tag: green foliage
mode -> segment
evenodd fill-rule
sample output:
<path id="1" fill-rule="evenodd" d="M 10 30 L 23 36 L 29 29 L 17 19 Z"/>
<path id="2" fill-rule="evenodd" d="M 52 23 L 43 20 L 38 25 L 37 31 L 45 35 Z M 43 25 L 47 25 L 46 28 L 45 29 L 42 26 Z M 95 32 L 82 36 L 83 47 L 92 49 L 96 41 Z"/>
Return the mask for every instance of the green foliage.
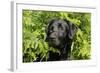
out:
<path id="1" fill-rule="evenodd" d="M 90 54 L 91 48 L 91 30 L 90 26 L 91 18 L 91 14 L 89 13 L 82 13 L 68 12 L 64 12 L 48 11 L 44 11 L 28 10 L 23 10 L 23 20 L 22 18 L 23 22 L 23 62 L 31 62 L 35 61 L 38 57 L 39 55 L 41 58 L 41 62 L 44 58 L 45 61 L 47 61 L 49 53 L 50 50 L 54 52 L 59 53 L 59 50 L 55 49 L 51 47 L 49 47 L 47 42 L 45 42 L 46 32 L 45 34 L 45 29 L 48 23 L 51 19 L 57 18 L 66 19 L 72 22 L 78 26 L 79 28 L 74 38 L 73 46 L 72 49 L 73 49 L 72 52 L 73 59 L 90 59 L 91 53 Z"/>

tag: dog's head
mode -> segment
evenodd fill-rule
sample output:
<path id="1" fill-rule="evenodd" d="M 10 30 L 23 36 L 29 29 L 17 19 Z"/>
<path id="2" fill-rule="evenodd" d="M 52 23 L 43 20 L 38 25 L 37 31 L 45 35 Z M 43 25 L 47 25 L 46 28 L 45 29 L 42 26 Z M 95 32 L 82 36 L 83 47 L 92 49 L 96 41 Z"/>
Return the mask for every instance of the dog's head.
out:
<path id="1" fill-rule="evenodd" d="M 46 32 L 47 35 L 46 40 L 48 43 L 49 41 L 49 45 L 50 45 L 57 48 L 58 47 L 59 48 L 63 48 L 65 44 L 67 44 L 69 40 L 72 40 L 77 29 L 77 28 L 74 24 L 67 20 L 63 19 L 52 19 L 48 25 Z"/>

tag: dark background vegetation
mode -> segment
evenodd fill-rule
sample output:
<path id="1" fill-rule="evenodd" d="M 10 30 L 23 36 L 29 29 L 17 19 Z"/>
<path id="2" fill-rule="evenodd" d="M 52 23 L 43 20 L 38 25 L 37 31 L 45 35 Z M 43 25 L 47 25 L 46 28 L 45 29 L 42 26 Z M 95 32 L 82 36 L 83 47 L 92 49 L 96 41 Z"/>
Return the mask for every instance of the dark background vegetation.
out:
<path id="1" fill-rule="evenodd" d="M 51 19 L 57 18 L 66 19 L 77 25 L 79 29 L 78 30 L 74 38 L 72 46 L 72 51 L 71 56 L 73 60 L 81 60 L 90 59 L 91 57 L 91 14 L 89 13 L 72 12 L 66 12 L 58 11 L 60 12 L 52 11 L 44 11 L 28 10 L 23 10 L 23 20 L 22 18 L 23 24 L 23 46 L 22 50 L 23 54 L 23 62 L 31 62 L 35 61 L 38 57 L 41 57 L 41 62 L 44 58 L 46 62 L 47 61 L 49 53 L 50 50 L 54 52 L 60 53 L 58 52 L 60 51 L 51 47 L 49 47 L 47 42 L 45 42 L 46 35 L 45 30 L 46 30 L 46 26 L 47 26 Z"/>

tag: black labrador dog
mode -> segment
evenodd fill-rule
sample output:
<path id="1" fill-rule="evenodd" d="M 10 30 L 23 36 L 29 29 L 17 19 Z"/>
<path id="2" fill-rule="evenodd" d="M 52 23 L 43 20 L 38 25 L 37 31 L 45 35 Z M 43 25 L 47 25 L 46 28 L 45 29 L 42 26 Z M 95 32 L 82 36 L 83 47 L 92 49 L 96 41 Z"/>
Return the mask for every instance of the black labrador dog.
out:
<path id="1" fill-rule="evenodd" d="M 65 19 L 53 19 L 49 22 L 46 32 L 46 36 L 47 34 L 46 41 L 48 42 L 49 46 L 54 47 L 52 48 L 56 48 L 60 51 L 60 55 L 59 53 L 55 53 L 51 51 L 49 51 L 49 56 L 48 61 L 54 61 L 65 60 L 69 60 L 70 59 L 71 51 L 71 47 L 74 35 L 75 35 L 77 28 L 78 27 L 69 21 Z"/>

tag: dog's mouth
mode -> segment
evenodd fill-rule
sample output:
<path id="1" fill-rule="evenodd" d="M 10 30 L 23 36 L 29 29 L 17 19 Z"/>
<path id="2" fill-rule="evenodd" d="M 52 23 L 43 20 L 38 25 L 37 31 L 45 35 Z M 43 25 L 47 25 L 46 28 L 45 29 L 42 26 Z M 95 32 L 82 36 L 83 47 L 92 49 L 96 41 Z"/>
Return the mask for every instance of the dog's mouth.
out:
<path id="1" fill-rule="evenodd" d="M 56 47 L 59 46 L 60 43 L 57 38 L 49 38 L 48 41 L 50 46 Z"/>
<path id="2" fill-rule="evenodd" d="M 55 44 L 57 39 L 55 38 L 49 38 L 49 40 L 48 40 L 50 44 Z"/>
<path id="3" fill-rule="evenodd" d="M 56 41 L 56 38 L 49 38 L 50 41 Z"/>

